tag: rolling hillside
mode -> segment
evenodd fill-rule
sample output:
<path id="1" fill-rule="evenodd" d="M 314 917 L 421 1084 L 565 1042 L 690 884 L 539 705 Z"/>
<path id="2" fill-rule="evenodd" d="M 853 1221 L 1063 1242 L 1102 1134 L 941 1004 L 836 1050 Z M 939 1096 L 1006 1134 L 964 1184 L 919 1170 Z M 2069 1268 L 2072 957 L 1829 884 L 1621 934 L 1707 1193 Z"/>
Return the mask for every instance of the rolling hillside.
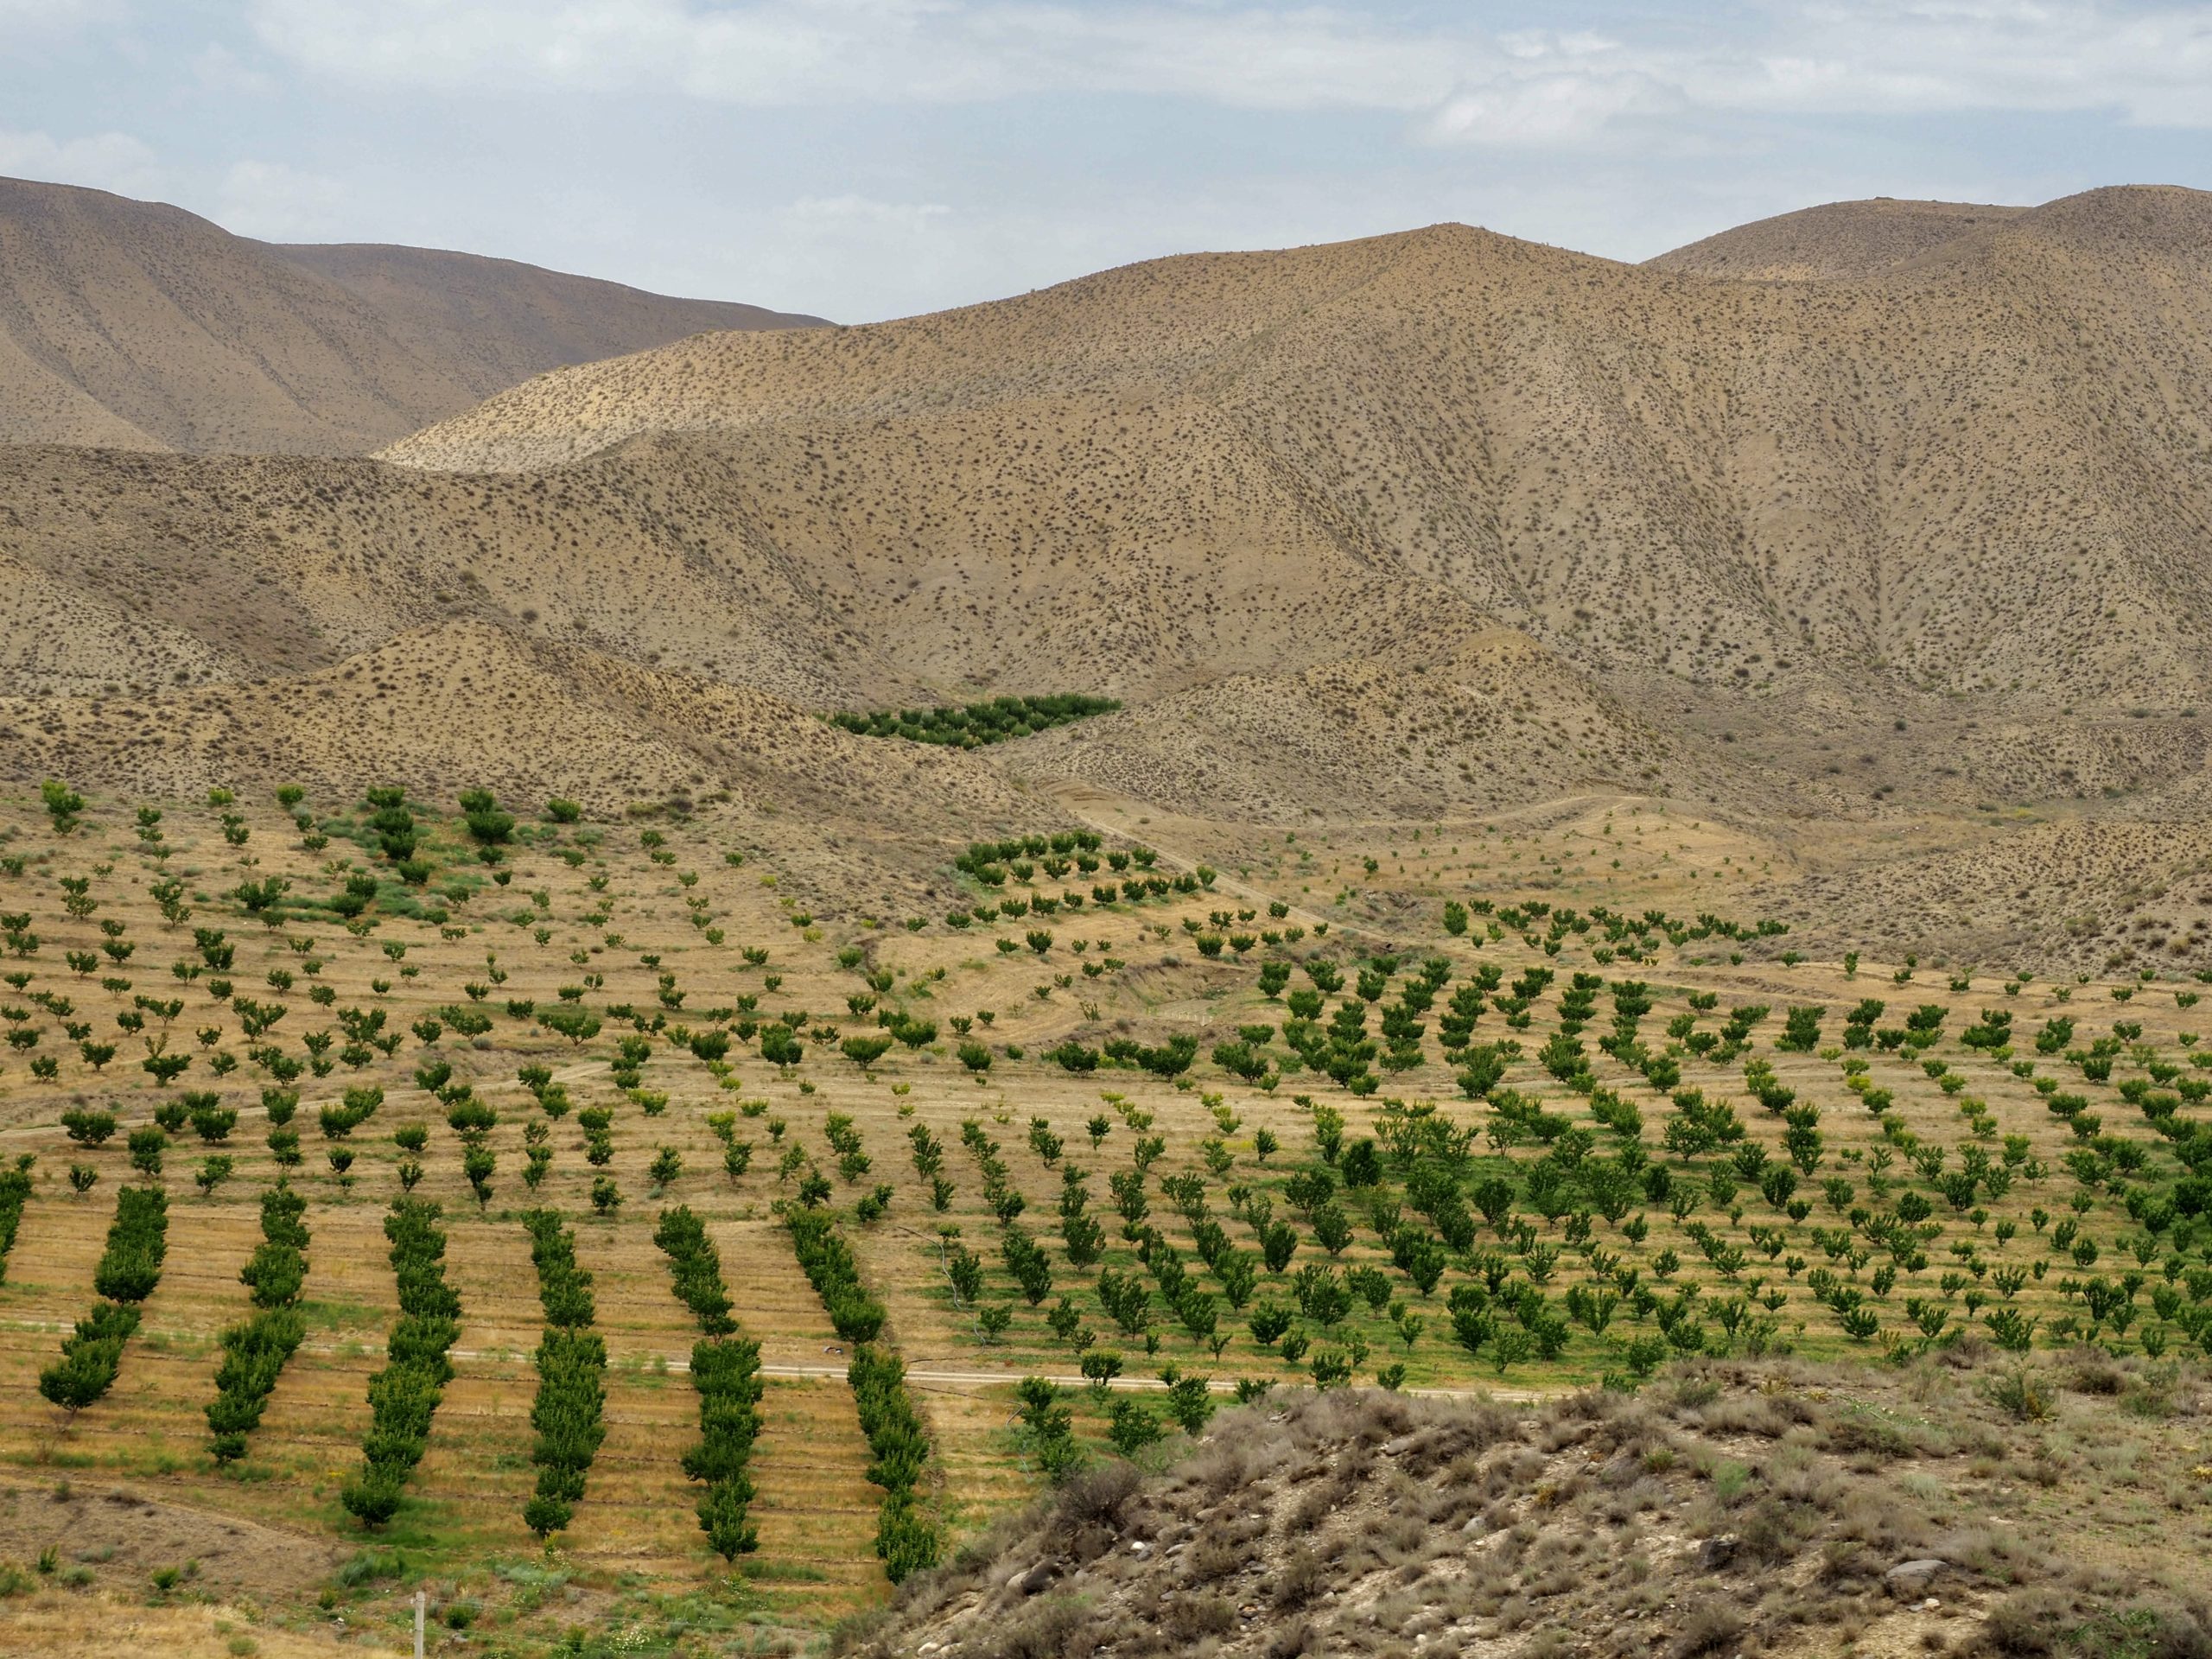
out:
<path id="1" fill-rule="evenodd" d="M 10 1650 L 243 1659 L 410 1649 L 418 1605 L 441 1654 L 934 1655 L 2004 1656 L 2195 1659 L 2212 1650 L 2212 793 L 2202 703 L 2212 637 L 2212 195 L 2123 188 L 2021 210 L 1842 203 L 1630 267 L 1452 225 L 1336 246 L 1154 261 L 996 304 L 864 328 L 722 329 L 543 374 L 411 432 L 416 411 L 561 350 L 612 350 L 677 304 L 455 255 L 258 247 L 181 214 L 65 191 L 0 220 L 0 415 L 53 441 L 0 443 L 0 1613 Z"/>
<path id="2" fill-rule="evenodd" d="M 2000 226 L 2031 211 L 2016 207 L 1878 199 L 1818 206 L 1732 228 L 1644 262 L 1649 269 L 1711 276 L 1771 282 L 1846 280 L 1873 277 L 1988 227 Z"/>
<path id="3" fill-rule="evenodd" d="M 948 680 L 1033 651 L 1037 612 L 950 625 L 978 583 L 1013 599 L 1145 575 L 1182 638 L 1110 653 L 1122 683 L 1241 667 L 1231 629 L 1267 661 L 1300 629 L 1289 594 L 1308 593 L 1354 627 L 1421 586 L 1517 627 L 1595 671 L 1652 668 L 1703 685 L 1758 692 L 1824 676 L 1850 689 L 2026 692 L 2179 706 L 2201 683 L 2208 571 L 2197 552 L 2212 524 L 2212 198 L 2186 191 L 2094 192 L 1982 229 L 1874 283 L 1756 284 L 1619 266 L 1456 226 L 1288 253 L 1194 257 L 1120 270 L 1020 300 L 861 330 L 699 339 L 537 380 L 384 452 L 405 465 L 464 471 L 536 469 L 670 433 L 708 437 L 752 463 L 752 493 L 779 547 L 854 587 L 855 605 L 922 611 L 929 670 Z M 1108 629 L 1166 626 L 1144 607 L 1108 604 Z"/>
<path id="4" fill-rule="evenodd" d="M 672 299 L 502 260 L 398 247 L 275 247 L 239 238 L 181 209 L 68 187 L 0 179 L 0 442 L 54 442 L 207 452 L 348 454 L 369 449 L 544 370 L 663 343 L 700 330 L 779 327 L 815 322 L 741 305 Z"/>
<path id="5" fill-rule="evenodd" d="M 2193 823 L 2212 602 L 2212 197 L 2153 188 L 2100 191 L 2020 212 L 1847 203 L 1632 268 L 1452 225 L 1337 246 L 1158 260 L 999 303 L 864 328 L 720 332 L 539 377 L 359 461 L 212 461 L 19 448 L 1 498 L 18 730 L 60 733 L 38 763 L 118 780 L 219 684 L 288 683 L 467 622 L 544 664 L 596 658 L 766 695 L 794 726 L 821 712 L 1077 690 L 1122 698 L 1123 712 L 946 762 L 977 781 L 1099 789 L 1222 825 L 1467 815 L 1606 791 L 1684 800 L 1817 856 L 1872 937 L 1915 878 L 1894 827 L 1916 823 L 1974 870 L 1991 830 L 2021 822 Z M 2101 953 L 2148 893 L 2177 890 L 2194 855 L 2179 835 L 2164 865 L 2119 855 L 2068 919 L 1968 904 L 1956 938 Z M 506 781 L 621 793 L 616 775 L 563 780 L 558 750 L 516 753 L 466 699 L 431 725 L 426 776 L 465 776 L 497 754 Z M 327 721 L 277 696 L 269 750 L 335 782 L 345 769 Z M 728 783 L 734 747 L 677 723 L 682 777 Z M 1767 897 L 1809 919 L 1812 892 Z"/>

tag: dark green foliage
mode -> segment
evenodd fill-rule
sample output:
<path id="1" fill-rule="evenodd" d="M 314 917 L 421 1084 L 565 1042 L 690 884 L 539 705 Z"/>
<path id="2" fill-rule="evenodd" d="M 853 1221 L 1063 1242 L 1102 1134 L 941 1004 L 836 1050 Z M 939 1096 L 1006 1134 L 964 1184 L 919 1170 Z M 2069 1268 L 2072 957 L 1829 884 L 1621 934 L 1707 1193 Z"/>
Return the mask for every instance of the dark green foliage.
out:
<path id="1" fill-rule="evenodd" d="M 89 1109 L 72 1108 L 62 1112 L 61 1122 L 69 1139 L 79 1145 L 98 1147 L 111 1137 L 117 1127 L 117 1119 L 112 1112 L 102 1109 Z"/>
<path id="2" fill-rule="evenodd" d="M 931 1448 L 905 1385 L 903 1363 L 891 1352 L 863 1343 L 855 1349 L 848 1373 L 861 1427 L 873 1454 L 868 1478 L 886 1491 L 880 1512 L 876 1548 L 893 1584 L 937 1564 L 942 1551 L 942 1537 L 936 1525 L 915 1505 L 914 1491 L 926 1468 Z"/>
<path id="3" fill-rule="evenodd" d="M 694 1344 L 690 1370 L 700 1401 L 702 1442 L 684 1455 L 686 1476 L 706 1484 L 696 1511 L 710 1545 L 728 1560 L 758 1548 L 758 1533 L 747 1516 L 755 1491 L 746 1470 L 760 1422 L 758 1408 L 762 1392 L 758 1344 L 746 1338 L 706 1338 Z"/>
<path id="4" fill-rule="evenodd" d="M 893 1583 L 937 1563 L 943 1542 L 937 1526 L 914 1504 L 914 1487 L 927 1463 L 929 1447 L 905 1387 L 903 1365 L 893 1353 L 871 1345 L 881 1330 L 885 1311 L 860 1282 L 855 1262 L 832 1216 L 827 1211 L 793 1207 L 784 1215 L 800 1264 L 822 1300 L 840 1337 L 855 1344 L 849 1373 L 861 1426 L 874 1455 L 868 1477 L 884 1490 L 876 1548 Z"/>
<path id="5" fill-rule="evenodd" d="M 1163 1432 L 1158 1420 L 1147 1404 L 1132 1395 L 1123 1395 L 1115 1397 L 1110 1411 L 1109 1438 L 1117 1451 L 1128 1458 L 1163 1438 Z"/>
<path id="6" fill-rule="evenodd" d="M 856 1344 L 872 1342 L 880 1332 L 885 1317 L 883 1307 L 863 1288 L 850 1250 L 830 1213 L 818 1210 L 792 1209 L 784 1217 L 801 1265 L 828 1311 L 839 1338 Z"/>
<path id="7" fill-rule="evenodd" d="M 342 1490 L 340 1502 L 366 1527 L 380 1526 L 396 1512 L 407 1478 L 426 1449 L 429 1428 L 453 1369 L 446 1355 L 459 1335 L 460 1300 L 445 1281 L 442 1263 L 446 1243 L 435 1204 L 404 1197 L 395 1201 L 384 1224 L 402 1313 L 388 1339 L 388 1363 L 370 1382 L 368 1394 L 373 1419 L 363 1442 L 364 1472 Z"/>
<path id="8" fill-rule="evenodd" d="M 162 1166 L 162 1155 L 167 1145 L 166 1135 L 158 1124 L 147 1124 L 130 1131 L 125 1141 L 133 1167 L 149 1179 L 159 1177 Z"/>
<path id="9" fill-rule="evenodd" d="M 85 807 L 84 798 L 60 779 L 48 779 L 41 784 L 41 798 L 58 836 L 72 834 Z"/>
<path id="10" fill-rule="evenodd" d="M 1788 1052 L 1813 1052 L 1819 1045 L 1821 1011 L 1817 1007 L 1793 1007 L 1787 1012 L 1784 1035 L 1777 1041 L 1777 1048 Z"/>
<path id="11" fill-rule="evenodd" d="M 1083 1469 L 1087 1459 L 1071 1434 L 1071 1413 L 1061 1402 L 1061 1389 L 1047 1378 L 1028 1376 L 1018 1386 L 1021 1415 L 1029 1444 L 1044 1471 L 1055 1485 L 1061 1484 Z"/>
<path id="12" fill-rule="evenodd" d="M 531 1421 L 536 1434 L 531 1457 L 538 1471 L 535 1496 L 525 1507 L 524 1521 L 541 1538 L 565 1526 L 583 1492 L 587 1472 L 603 1440 L 605 1344 L 594 1331 L 556 1325 L 548 1327 L 534 1356 L 540 1379 Z M 575 1273 L 571 1249 L 568 1270 Z M 588 1289 L 584 1313 L 589 1314 Z"/>
<path id="13" fill-rule="evenodd" d="M 306 1200 L 281 1182 L 263 1195 L 261 1224 L 264 1239 L 240 1274 L 257 1311 L 246 1320 L 225 1331 L 219 1340 L 225 1356 L 217 1375 L 217 1397 L 207 1408 L 213 1455 L 219 1464 L 244 1457 L 247 1436 L 255 1429 L 283 1366 L 303 1338 L 305 1325 L 295 1306 L 305 1278 L 307 1230 L 302 1224 Z"/>
<path id="14" fill-rule="evenodd" d="M 761 1422 L 758 1409 L 762 1393 L 758 1344 L 737 1336 L 716 1249 L 696 1216 L 686 1207 L 664 1211 L 655 1232 L 656 1243 L 667 1255 L 677 1294 L 691 1308 L 704 1335 L 691 1351 L 690 1376 L 700 1400 L 702 1441 L 683 1456 L 684 1473 L 707 1487 L 697 1505 L 698 1518 L 711 1546 L 728 1560 L 757 1548 L 758 1535 L 747 1514 L 755 1491 L 746 1469 Z"/>
<path id="15" fill-rule="evenodd" d="M 469 834 L 480 846 L 494 846 L 509 842 L 515 826 L 515 818 L 499 808 L 491 791 L 477 789 L 464 791 L 460 798 Z"/>
<path id="16" fill-rule="evenodd" d="M 60 1362 L 41 1371 L 39 1390 L 48 1401 L 73 1414 L 97 1401 L 110 1389 L 118 1370 L 123 1345 L 139 1326 L 140 1313 L 137 1306 L 101 1301 L 86 1319 L 78 1321 L 71 1336 L 64 1341 Z"/>
<path id="17" fill-rule="evenodd" d="M 867 712 L 842 711 L 828 717 L 832 724 L 855 734 L 911 741 L 971 748 L 1020 737 L 1085 717 L 1117 710 L 1119 701 L 1071 693 L 1039 697 L 1007 696 L 966 705 Z"/>
<path id="18" fill-rule="evenodd" d="M 536 1435 L 531 1457 L 538 1470 L 535 1494 L 524 1509 L 525 1523 L 541 1538 L 566 1526 L 584 1490 L 586 1475 L 604 1439 L 606 1351 L 603 1339 L 589 1329 L 596 1319 L 590 1276 L 575 1263 L 573 1236 L 556 1212 L 537 1209 L 524 1214 L 548 1327 L 534 1356 L 540 1382 L 531 1419 Z"/>
<path id="19" fill-rule="evenodd" d="M 20 1158 L 15 1166 L 0 1173 L 0 1283 L 4 1283 L 7 1260 L 17 1234 L 22 1211 L 31 1190 L 30 1169 L 34 1160 L 28 1155 Z"/>
<path id="20" fill-rule="evenodd" d="M 118 1192 L 117 1211 L 95 1277 L 95 1287 L 103 1299 L 64 1341 L 60 1361 L 41 1371 L 38 1389 L 44 1398 L 73 1414 L 97 1401 L 110 1389 L 118 1370 L 124 1345 L 138 1327 L 141 1303 L 158 1284 L 165 1251 L 166 1196 L 158 1187 L 126 1186 Z"/>
<path id="21" fill-rule="evenodd" d="M 127 1185 L 118 1192 L 117 1214 L 110 1230 L 105 1250 L 95 1271 L 94 1287 L 98 1294 L 114 1302 L 137 1303 L 151 1294 L 159 1281 L 165 1254 L 167 1195 L 158 1187 Z"/>

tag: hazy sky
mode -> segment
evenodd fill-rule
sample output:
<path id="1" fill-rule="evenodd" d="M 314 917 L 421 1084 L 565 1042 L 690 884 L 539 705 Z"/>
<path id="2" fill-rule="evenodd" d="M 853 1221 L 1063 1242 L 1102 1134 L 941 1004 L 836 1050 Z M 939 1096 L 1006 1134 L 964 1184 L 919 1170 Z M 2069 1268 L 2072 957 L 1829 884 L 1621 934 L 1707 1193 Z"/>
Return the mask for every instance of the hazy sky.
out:
<path id="1" fill-rule="evenodd" d="M 0 171 L 175 201 L 242 233 L 277 239 L 403 241 L 501 254 L 669 291 L 751 301 L 856 321 L 999 296 L 1157 253 L 1330 240 L 1452 219 L 1622 258 L 1639 258 L 1737 222 L 1822 200 L 1878 194 L 2033 202 L 2106 182 L 2212 184 L 2212 5 L 2057 0 L 1562 0 L 1555 5 L 1140 0 L 0 0 Z"/>

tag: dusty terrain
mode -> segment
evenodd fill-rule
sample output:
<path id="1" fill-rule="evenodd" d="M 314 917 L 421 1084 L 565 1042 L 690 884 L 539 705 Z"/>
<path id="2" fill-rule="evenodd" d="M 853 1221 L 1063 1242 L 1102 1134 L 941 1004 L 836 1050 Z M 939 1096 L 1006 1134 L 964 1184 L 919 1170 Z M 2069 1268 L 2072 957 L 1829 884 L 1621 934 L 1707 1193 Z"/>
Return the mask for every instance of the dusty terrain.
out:
<path id="1" fill-rule="evenodd" d="M 2212 205 L 2194 192 L 2134 188 L 2018 209 L 1843 203 L 1626 267 L 1452 226 L 1338 247 L 1156 261 L 995 305 L 868 328 L 727 331 L 539 377 L 368 456 L 162 452 L 321 448 L 234 411 L 159 432 L 146 404 L 28 374 L 4 383 L 68 417 L 0 456 L 0 1171 L 29 1158 L 0 1277 L 0 1614 L 49 1652 L 133 1639 L 213 1654 L 398 1644 L 421 1587 L 442 1651 L 738 1653 L 842 1641 L 904 1652 L 1082 1652 L 1096 1616 L 1122 1648 L 1232 1651 L 2200 1653 L 2186 1565 L 2205 1543 L 2212 871 L 2202 712 L 2212 486 Z M 410 368 L 437 356 L 483 376 L 666 313 L 454 256 L 346 248 L 285 266 L 382 330 L 361 379 L 287 408 L 322 431 L 445 393 Z M 695 1323 L 654 1233 L 677 1204 L 699 1215 L 766 1380 L 747 1472 L 759 1548 L 725 1560 L 696 1523 Z M 346 1510 L 402 1306 L 383 1224 L 403 1190 L 441 1206 L 454 1368 L 391 1520 L 369 1529 Z M 524 1212 L 556 1211 L 596 1288 L 605 1433 L 570 1518 L 530 1526 L 544 1324 Z M 206 1416 L 272 1188 L 307 1196 L 304 1329 L 240 1460 L 217 1461 Z M 126 1188 L 167 1192 L 167 1257 L 107 1389 L 70 1411 L 40 1393 L 93 1294 Z M 822 717 L 1020 693 L 1116 696 L 1120 709 L 973 749 L 850 734 Z M 851 1306 L 807 1277 L 786 1217 L 831 1214 L 919 1430 L 899 1444 L 848 1376 Z M 177 287 L 291 257 L 166 219 Z M 898 1516 L 947 1564 L 888 1602 Z M 2113 1583 L 2131 1559 L 2177 1561 L 2177 1596 L 2139 1608 Z M 1923 1551 L 1946 1560 L 1927 1608 L 1885 1576 Z M 431 346 L 482 315 L 506 320 L 466 351 Z"/>
<path id="2" fill-rule="evenodd" d="M 820 712 L 1073 690 L 1123 698 L 1122 712 L 932 764 L 944 792 L 978 800 L 1017 785 L 1096 788 L 1224 826 L 1448 817 L 1590 793 L 1661 797 L 1791 843 L 1798 874 L 1762 901 L 1802 925 L 1958 960 L 2199 965 L 2206 534 L 2212 517 L 2212 320 L 2204 310 L 2212 209 L 2197 192 L 2104 190 L 2026 210 L 1847 203 L 1733 232 L 1633 268 L 1455 226 L 1289 252 L 1164 259 L 999 303 L 866 328 L 720 333 L 540 377 L 365 460 L 205 459 L 64 446 L 0 451 L 10 766 L 118 786 L 363 776 L 353 701 L 385 704 L 427 677 L 440 716 L 407 720 L 395 770 L 437 787 L 467 778 L 609 804 L 684 790 L 776 799 L 746 757 L 797 744 Z M 404 327 L 426 338 L 475 301 L 446 257 L 351 249 L 315 258 L 371 298 L 412 283 Z M 559 746 L 518 744 L 506 709 L 579 709 L 634 760 L 562 769 Z M 869 776 L 849 744 L 799 765 L 810 775 Z"/>
<path id="3" fill-rule="evenodd" d="M 1039 1659 L 1064 1654 L 1471 1654 L 2192 1653 L 2212 1637 L 2196 1529 L 2167 1525 L 2169 1497 L 2196 1513 L 2190 1462 L 2204 1437 L 2202 1381 L 2098 1365 L 2039 1373 L 2037 1414 L 2023 1420 L 1999 1397 L 2018 1374 L 1956 1352 L 1893 1375 L 1779 1363 L 1688 1366 L 1642 1400 L 1578 1395 L 1530 1407 L 1339 1395 L 1305 1396 L 1217 1420 L 1203 1440 L 1147 1479 L 1123 1464 L 1081 1478 L 1051 1503 L 1000 1526 L 959 1565 L 908 1586 L 888 1615 L 849 1631 L 845 1651 Z M 2130 1522 L 2116 1528 L 2070 1495 L 2124 1467 L 2144 1493 Z"/>
<path id="4" fill-rule="evenodd" d="M 699 330 L 802 327 L 820 321 L 739 304 L 677 299 L 468 253 L 360 245 L 279 247 L 236 237 L 184 210 L 73 187 L 0 179 L 0 443 L 58 442 L 145 450 L 336 454 L 366 451 L 546 370 L 666 343 Z"/>

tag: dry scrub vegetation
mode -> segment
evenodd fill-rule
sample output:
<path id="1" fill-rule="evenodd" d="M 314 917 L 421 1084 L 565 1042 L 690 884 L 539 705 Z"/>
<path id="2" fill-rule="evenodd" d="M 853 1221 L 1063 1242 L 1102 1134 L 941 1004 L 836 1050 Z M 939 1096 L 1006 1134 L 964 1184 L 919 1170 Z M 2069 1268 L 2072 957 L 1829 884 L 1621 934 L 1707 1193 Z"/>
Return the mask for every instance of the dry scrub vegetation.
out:
<path id="1" fill-rule="evenodd" d="M 2212 211 L 2196 192 L 2099 190 L 2026 211 L 1859 203 L 1765 224 L 1636 269 L 1451 226 L 1327 248 L 1159 260 L 1002 302 L 869 327 L 716 334 L 539 378 L 365 461 L 238 460 L 16 447 L 0 454 L 0 743 L 16 775 L 166 791 L 297 777 L 358 788 L 370 760 L 423 787 L 576 792 L 602 808 L 685 791 L 837 818 L 852 798 L 982 800 L 1013 787 L 1103 789 L 1214 824 L 1202 857 L 1251 827 L 1455 817 L 1585 794 L 1660 796 L 1789 842 L 1798 875 L 1758 900 L 1843 947 L 2107 969 L 2152 959 L 2203 966 L 2202 688 L 2211 600 L 2199 550 L 2212 500 L 2212 321 L 2202 310 Z M 818 731 L 829 710 L 937 707 L 1004 693 L 1119 697 L 1122 711 L 897 776 Z"/>
<path id="2" fill-rule="evenodd" d="M 1697 1363 L 1674 1370 L 1636 1396 L 1583 1392 L 1533 1406 L 1414 1399 L 1372 1393 L 1292 1395 L 1230 1414 L 1147 1472 L 1119 1461 L 1076 1476 L 1053 1497 L 995 1526 L 948 1567 L 906 1586 L 889 1610 L 845 1631 L 840 1651 L 965 1659 L 1052 1659 L 1076 1655 L 1566 1655 L 2061 1654 L 2188 1659 L 2212 1651 L 2212 1592 L 2202 1565 L 2212 1529 L 2212 1398 L 2202 1365 L 2116 1364 L 2094 1352 L 2023 1367 L 1969 1346 L 1894 1372 L 1789 1363 Z"/>

